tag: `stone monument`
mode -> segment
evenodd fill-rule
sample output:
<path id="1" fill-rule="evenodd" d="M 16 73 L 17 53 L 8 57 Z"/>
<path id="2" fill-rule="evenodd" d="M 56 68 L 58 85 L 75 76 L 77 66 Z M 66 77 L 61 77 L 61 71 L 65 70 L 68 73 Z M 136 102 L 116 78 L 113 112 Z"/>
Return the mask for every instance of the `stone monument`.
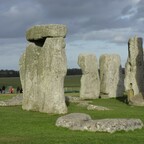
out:
<path id="1" fill-rule="evenodd" d="M 142 42 L 142 38 L 134 37 L 132 38 L 130 38 L 128 42 L 128 57 L 125 67 L 125 81 L 124 79 L 125 90 L 127 91 L 131 89 L 133 90 L 134 96 L 144 92 L 144 68 L 143 51 Z"/>
<path id="2" fill-rule="evenodd" d="M 120 56 L 115 54 L 105 54 L 101 56 L 99 61 L 100 65 L 100 79 L 101 83 L 100 88 L 100 97 L 103 98 L 107 98 L 118 97 L 123 96 L 124 88 L 124 78 L 122 74 L 122 72 Z"/>
<path id="3" fill-rule="evenodd" d="M 80 54 L 78 58 L 78 65 L 81 67 L 83 75 L 82 74 L 81 83 L 80 94 L 80 98 L 85 99 L 94 99 L 99 98 L 100 88 L 100 83 L 98 71 L 98 68 L 96 56 L 93 54 Z"/>
<path id="4" fill-rule="evenodd" d="M 26 50 L 21 57 L 19 62 L 20 68 L 20 77 L 22 85 L 23 91 L 23 97 L 22 108 L 25 110 L 30 110 L 48 113 L 53 113 L 60 114 L 67 113 L 67 108 L 65 103 L 64 90 L 64 78 L 66 74 L 67 68 L 65 49 L 65 42 L 64 38 L 66 37 L 67 29 L 65 25 L 51 24 L 49 25 L 39 25 L 31 27 L 26 33 L 26 37 L 29 42 L 30 42 Z"/>

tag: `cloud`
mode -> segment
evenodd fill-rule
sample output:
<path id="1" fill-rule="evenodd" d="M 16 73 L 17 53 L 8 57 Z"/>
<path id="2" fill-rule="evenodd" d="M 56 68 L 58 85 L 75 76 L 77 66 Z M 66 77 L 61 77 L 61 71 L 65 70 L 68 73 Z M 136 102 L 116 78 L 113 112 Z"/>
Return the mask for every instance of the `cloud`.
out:
<path id="1" fill-rule="evenodd" d="M 10 39 L 0 39 L 0 62 L 1 60 L 0 65 L 0 69 L 13 69 L 18 70 L 19 68 L 19 59 L 22 54 L 24 51 L 26 47 L 26 41 L 22 38 L 12 38 L 14 39 L 8 38 Z"/>
<path id="2" fill-rule="evenodd" d="M 1 6 L 5 7 L 1 13 L 0 12 L 0 17 L 1 21 L 0 26 L 1 29 L 0 38 L 8 38 L 25 37 L 25 32 L 28 27 L 35 24 L 36 23 L 38 23 L 41 16 L 43 12 L 41 9 L 40 5 L 36 3 L 33 1 L 27 1 L 29 0 L 21 1 L 13 0 L 13 3 L 8 4 L 8 2 L 7 0 L 5 4 L 4 1 Z"/>
<path id="3" fill-rule="evenodd" d="M 83 33 L 82 39 L 87 41 L 91 41 L 102 40 L 108 42 L 115 43 L 119 45 L 120 43 L 123 44 L 127 43 L 127 42 L 129 38 L 130 37 L 135 35 L 131 29 L 132 28 L 121 28 L 117 29 L 107 29 L 95 31 L 91 31 L 84 34 Z"/>
<path id="4" fill-rule="evenodd" d="M 66 24 L 68 28 L 68 32 L 66 40 L 67 42 L 67 50 L 69 65 L 74 66 L 77 60 L 77 56 L 80 52 L 84 52 L 88 51 L 98 53 L 98 55 L 104 52 L 112 51 L 116 51 L 122 55 L 123 50 L 121 48 L 122 46 L 127 45 L 128 38 L 135 35 L 137 35 L 144 38 L 144 28 L 143 30 L 144 20 L 143 16 L 144 14 L 144 1 L 142 0 L 84 0 L 74 0 L 70 1 L 66 0 L 22 0 L 24 1 L 16 0 L 0 0 L 0 17 L 1 21 L 0 26 L 0 55 L 8 59 L 8 57 L 13 56 L 14 59 L 18 61 L 18 58 L 24 50 L 26 46 L 25 33 L 28 28 L 34 25 L 39 24 L 48 24 L 53 23 L 62 24 Z"/>

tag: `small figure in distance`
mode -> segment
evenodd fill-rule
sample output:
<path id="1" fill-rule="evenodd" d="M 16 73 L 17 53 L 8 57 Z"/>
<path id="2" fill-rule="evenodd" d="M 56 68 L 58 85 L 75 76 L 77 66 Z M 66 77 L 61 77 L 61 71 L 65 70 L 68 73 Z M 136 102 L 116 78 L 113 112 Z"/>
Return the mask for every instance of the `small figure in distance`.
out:
<path id="1" fill-rule="evenodd" d="M 5 93 L 5 86 L 3 84 L 2 89 L 2 93 Z"/>
<path id="2" fill-rule="evenodd" d="M 10 93 L 12 94 L 14 92 L 14 88 L 12 87 L 10 87 L 9 92 Z"/>

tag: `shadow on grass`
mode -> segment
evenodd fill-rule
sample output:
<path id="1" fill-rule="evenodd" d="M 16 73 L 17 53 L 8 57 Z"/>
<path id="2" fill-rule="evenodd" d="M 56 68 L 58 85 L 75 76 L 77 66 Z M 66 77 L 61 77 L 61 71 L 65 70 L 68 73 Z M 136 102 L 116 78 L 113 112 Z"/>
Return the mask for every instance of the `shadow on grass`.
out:
<path id="1" fill-rule="evenodd" d="M 122 97 L 116 97 L 117 100 L 126 104 L 129 104 L 128 101 L 127 95 L 123 95 Z"/>

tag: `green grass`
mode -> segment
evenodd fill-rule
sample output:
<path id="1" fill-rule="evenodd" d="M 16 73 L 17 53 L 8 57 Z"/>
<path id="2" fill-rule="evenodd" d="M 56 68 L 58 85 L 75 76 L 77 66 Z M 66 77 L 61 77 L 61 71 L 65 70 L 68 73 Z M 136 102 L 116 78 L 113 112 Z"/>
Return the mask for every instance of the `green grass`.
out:
<path id="1" fill-rule="evenodd" d="M 60 115 L 49 114 L 22 110 L 21 106 L 17 106 L 13 107 L 0 107 L 0 144 L 114 144 L 144 144 L 144 129 L 126 132 L 120 131 L 122 132 L 117 132 L 112 134 L 106 133 L 97 132 L 77 131 L 72 131 L 65 128 L 55 126 L 55 122 Z M 129 106 L 115 99 L 97 99 L 92 101 L 93 104 L 108 107 L 111 111 L 88 111 L 86 108 L 77 106 L 77 104 L 70 103 L 68 107 L 68 113 L 78 112 L 82 113 L 86 113 L 90 115 L 93 119 L 112 118 L 140 118 L 144 123 L 144 107 Z M 75 86 L 79 88 L 80 84 L 80 76 L 68 76 L 65 80 L 65 87 L 73 87 Z M 7 78 L 8 79 L 3 78 L 3 82 L 0 80 L 2 85 L 4 83 L 10 85 L 17 85 L 19 82 L 14 77 L 13 79 Z M 12 94 L 0 94 L 0 100 L 5 100 L 10 98 L 16 95 Z M 65 93 L 65 95 L 79 96 L 79 93 Z"/>
<path id="2" fill-rule="evenodd" d="M 20 78 L 18 77 L 5 77 L 3 78 L 4 77 L 0 78 L 0 86 L 1 88 L 4 84 L 7 88 L 7 86 L 13 86 L 15 88 L 19 87 L 18 86 L 22 87 L 21 86 Z"/>
<path id="3" fill-rule="evenodd" d="M 5 100 L 10 99 L 15 96 L 17 95 L 15 94 L 0 94 L 0 101 L 1 101 Z"/>
<path id="4" fill-rule="evenodd" d="M 37 112 L 25 111 L 22 110 L 21 106 L 17 106 L 15 107 L 0 107 L 0 144 L 56 144 L 110 144 L 114 143 L 119 144 L 143 144 L 144 140 L 144 129 L 126 132 L 118 132 L 111 134 L 107 133 L 79 131 L 72 131 L 65 128 L 57 127 L 55 125 L 56 119 L 62 115 L 57 115 L 41 113 Z M 144 123 L 144 118 L 143 107 L 135 107 L 129 106 L 115 99 L 96 99 L 98 100 L 93 100 L 93 104 L 105 106 L 111 109 L 110 111 L 89 111 L 83 107 L 79 107 L 75 104 L 70 104 L 68 107 L 68 113 L 76 112 L 85 113 L 90 114 L 93 119 L 110 118 L 140 118 Z"/>

